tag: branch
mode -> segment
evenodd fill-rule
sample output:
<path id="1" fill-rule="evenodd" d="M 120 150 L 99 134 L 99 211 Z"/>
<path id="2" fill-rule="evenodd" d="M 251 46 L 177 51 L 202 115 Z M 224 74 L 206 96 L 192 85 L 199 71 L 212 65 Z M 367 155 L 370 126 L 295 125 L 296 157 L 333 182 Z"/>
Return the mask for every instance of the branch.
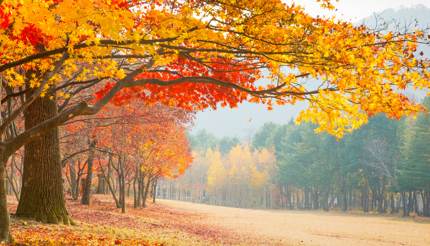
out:
<path id="1" fill-rule="evenodd" d="M 18 60 L 10 62 L 0 66 L 0 73 L 8 69 L 21 65 L 31 62 L 35 60 L 41 59 L 66 52 L 70 48 L 74 50 L 78 50 L 80 49 L 101 46 L 125 46 L 135 44 L 139 44 L 143 45 L 161 43 L 174 41 L 181 36 L 175 36 L 175 37 L 159 39 L 147 40 L 143 39 L 139 41 L 131 40 L 116 41 L 114 40 L 101 40 L 97 43 L 83 43 L 77 44 L 72 47 L 65 47 L 55 49 L 43 52 L 28 56 Z M 193 27 L 185 32 L 188 33 L 194 31 L 198 29 L 197 27 Z M 103 58 L 102 56 L 98 58 Z"/>
<path id="2" fill-rule="evenodd" d="M 70 119 L 75 117 L 79 115 L 85 114 L 85 111 L 89 108 L 86 102 L 82 102 L 69 109 L 65 110 L 56 116 L 43 122 L 36 126 L 32 128 L 27 130 L 19 135 L 15 138 L 8 141 L 4 143 L 6 156 L 8 156 L 12 154 L 21 147 L 26 144 L 38 138 L 51 129 L 65 122 Z"/>
<path id="3" fill-rule="evenodd" d="M 83 149 L 85 150 L 81 150 L 69 155 L 62 160 L 61 162 L 63 167 L 64 167 L 66 162 L 70 159 L 77 155 L 84 153 L 90 150 L 88 149 Z"/>
<path id="4" fill-rule="evenodd" d="M 64 53 L 61 59 L 56 62 L 55 65 L 54 69 L 50 72 L 48 72 L 42 81 L 41 85 L 37 88 L 27 101 L 22 104 L 19 108 L 10 114 L 4 121 L 0 127 L 0 135 L 3 135 L 4 132 L 9 125 L 29 106 L 38 98 L 39 98 L 44 89 L 45 86 L 52 77 L 58 72 L 65 61 L 68 57 L 68 53 Z"/>

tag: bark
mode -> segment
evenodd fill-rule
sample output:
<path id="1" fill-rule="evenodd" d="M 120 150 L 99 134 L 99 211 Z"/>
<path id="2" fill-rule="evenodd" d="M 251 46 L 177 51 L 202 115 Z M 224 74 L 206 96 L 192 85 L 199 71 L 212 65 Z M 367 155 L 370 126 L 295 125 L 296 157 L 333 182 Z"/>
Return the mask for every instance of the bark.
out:
<path id="1" fill-rule="evenodd" d="M 119 198 L 119 203 L 121 208 L 121 212 L 124 213 L 125 213 L 125 206 L 126 208 L 125 199 L 125 166 L 124 168 L 125 162 L 125 158 L 122 158 L 120 155 L 118 158 L 118 169 L 117 167 L 118 175 L 118 180 Z"/>
<path id="2" fill-rule="evenodd" d="M 97 194 L 105 194 L 106 192 L 106 183 L 105 179 L 103 175 L 99 173 L 97 176 L 98 183 L 97 188 Z"/>
<path id="3" fill-rule="evenodd" d="M 6 176 L 8 180 L 9 186 L 14 195 L 18 202 L 19 200 L 19 191 L 17 186 L 16 188 L 15 181 L 15 176 L 16 178 L 14 167 L 15 169 L 15 155 L 13 155 L 12 158 L 10 168 L 10 175 L 7 174 L 7 168 L 6 171 Z"/>
<path id="4" fill-rule="evenodd" d="M 152 186 L 153 186 L 152 191 L 152 195 L 153 203 L 157 202 L 156 201 L 157 185 L 157 179 L 156 179 L 151 183 L 153 183 Z"/>
<path id="5" fill-rule="evenodd" d="M 46 223 L 58 223 L 69 224 L 70 222 L 64 199 L 60 152 L 58 127 L 51 127 L 45 134 L 34 139 L 25 145 L 24 158 L 24 166 L 21 195 L 16 214 L 19 217 L 29 218 Z M 24 112 L 25 122 L 25 129 L 28 130 L 38 125 L 44 121 L 52 118 L 57 115 L 57 107 L 56 102 L 46 97 L 36 99 Z"/>
<path id="6" fill-rule="evenodd" d="M 139 192 L 138 196 L 139 204 L 138 202 L 139 207 L 141 207 L 143 203 L 144 193 L 145 189 L 144 184 L 144 180 L 145 176 L 143 172 L 140 171 L 140 174 L 138 182 L 138 192 Z"/>
<path id="7" fill-rule="evenodd" d="M 5 184 L 6 184 L 5 162 L 4 161 L 0 161 L 0 243 L 4 242 L 6 243 L 10 242 L 11 238 L 9 230 L 9 215 L 7 207 L 6 188 Z"/>
<path id="8" fill-rule="evenodd" d="M 322 205 L 324 211 L 329 211 L 329 196 L 330 192 L 328 188 L 327 190 L 325 190 L 323 194 L 322 199 L 321 205 Z"/>
<path id="9" fill-rule="evenodd" d="M 404 192 L 401 192 L 401 198 L 403 206 L 403 216 L 405 217 L 409 216 L 409 207 L 406 195 L 408 193 Z"/>
<path id="10" fill-rule="evenodd" d="M 127 183 L 126 186 L 127 186 L 126 191 L 127 189 L 126 193 L 126 197 L 130 197 L 131 187 L 131 183 Z"/>
<path id="11" fill-rule="evenodd" d="M 82 197 L 81 202 L 81 204 L 85 205 L 89 205 L 90 203 L 91 191 L 93 172 L 93 168 L 94 158 L 95 148 L 96 144 L 94 140 L 90 140 L 88 156 L 87 165 L 87 175 L 85 181 Z"/>
<path id="12" fill-rule="evenodd" d="M 69 164 L 70 181 L 71 187 L 71 195 L 73 200 L 77 200 L 78 199 L 79 191 L 79 179 L 77 178 L 75 166 L 75 161 L 70 159 Z"/>
<path id="13" fill-rule="evenodd" d="M 116 188 L 115 180 L 112 178 L 113 160 L 112 154 L 109 154 L 108 169 L 107 171 L 106 182 L 109 182 L 111 186 L 111 189 L 116 193 Z M 110 189 L 109 186 L 108 188 Z"/>
<path id="14" fill-rule="evenodd" d="M 134 200 L 134 208 L 136 208 L 140 207 L 141 194 L 140 187 L 141 189 L 140 182 L 140 177 L 141 172 L 139 166 L 140 165 L 136 165 L 135 172 L 135 176 L 133 182 Z"/>
<path id="15" fill-rule="evenodd" d="M 348 203 L 347 192 L 346 188 L 345 188 L 342 193 L 342 211 L 344 212 L 348 211 Z"/>
<path id="16" fill-rule="evenodd" d="M 150 176 L 148 175 L 146 184 L 144 193 L 143 202 L 143 207 L 146 207 L 146 202 L 149 192 L 151 180 Z"/>
<path id="17" fill-rule="evenodd" d="M 369 212 L 369 189 L 367 180 L 365 180 L 365 184 L 363 188 L 362 189 L 362 204 L 363 210 L 365 213 Z"/>
<path id="18" fill-rule="evenodd" d="M 134 201 L 133 205 L 135 209 L 136 208 L 138 207 L 138 202 L 137 198 L 138 200 L 137 187 L 137 172 L 136 175 L 133 180 L 133 195 Z"/>
<path id="19" fill-rule="evenodd" d="M 421 215 L 419 211 L 418 204 L 418 198 L 417 200 L 418 194 L 417 194 L 418 192 L 417 191 L 413 193 L 413 198 L 414 210 L 415 214 L 420 215 Z"/>
<path id="20" fill-rule="evenodd" d="M 316 188 L 315 187 L 313 194 L 312 193 L 313 197 L 313 209 L 317 210 L 318 209 L 320 208 L 319 200 L 320 200 L 319 194 L 319 190 Z"/>
<path id="21" fill-rule="evenodd" d="M 390 195 L 390 212 L 391 214 L 395 214 L 396 213 L 395 204 L 394 194 L 392 192 Z"/>
<path id="22" fill-rule="evenodd" d="M 427 217 L 430 217 L 430 193 L 429 191 L 425 191 L 424 193 L 423 191 L 423 215 Z"/>
<path id="23" fill-rule="evenodd" d="M 414 204 L 413 197 L 413 193 L 412 191 L 410 192 L 409 193 L 408 209 L 409 213 L 414 211 Z"/>
<path id="24" fill-rule="evenodd" d="M 121 208 L 120 202 L 116 195 L 115 191 L 111 183 L 111 182 L 110 178 L 106 178 L 105 178 L 108 188 L 115 202 L 117 208 Z M 113 155 L 109 154 L 108 165 L 109 168 L 112 164 L 112 156 Z M 101 170 L 104 177 L 106 177 L 104 169 L 102 165 L 100 165 Z M 108 173 L 109 174 L 109 170 Z M 109 177 L 111 176 L 107 176 Z"/>
<path id="25" fill-rule="evenodd" d="M 306 209 L 310 209 L 311 207 L 310 203 L 309 194 L 310 193 L 308 188 L 305 188 L 304 191 L 304 208 Z"/>

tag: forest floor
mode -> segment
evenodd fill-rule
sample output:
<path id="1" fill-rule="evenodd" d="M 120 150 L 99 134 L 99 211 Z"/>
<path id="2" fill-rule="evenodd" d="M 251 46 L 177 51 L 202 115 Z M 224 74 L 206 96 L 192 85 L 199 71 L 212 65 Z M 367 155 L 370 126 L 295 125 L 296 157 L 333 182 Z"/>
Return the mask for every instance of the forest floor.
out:
<path id="1" fill-rule="evenodd" d="M 131 205 L 131 201 L 125 214 L 121 214 L 120 210 L 115 208 L 114 204 L 109 196 L 94 195 L 92 203 L 89 207 L 81 205 L 77 202 L 68 200 L 68 208 L 76 226 L 46 225 L 31 221 L 12 218 L 11 229 L 16 245 L 430 245 L 430 221 L 422 218 L 403 218 L 391 216 L 378 216 L 368 215 L 302 211 L 258 210 L 232 208 L 175 201 L 160 200 L 155 204 L 149 203 L 146 209 L 134 209 Z M 10 210 L 12 214 L 16 208 L 16 202 L 10 197 Z"/>

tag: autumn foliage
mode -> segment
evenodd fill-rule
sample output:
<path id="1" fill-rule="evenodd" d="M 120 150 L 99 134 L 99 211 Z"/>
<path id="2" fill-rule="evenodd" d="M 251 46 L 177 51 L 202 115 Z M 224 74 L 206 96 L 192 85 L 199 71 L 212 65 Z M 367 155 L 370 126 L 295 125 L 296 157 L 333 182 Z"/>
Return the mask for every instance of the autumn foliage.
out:
<path id="1" fill-rule="evenodd" d="M 345 131 L 350 131 L 367 122 L 368 117 L 382 112 L 395 119 L 423 110 L 421 106 L 409 100 L 403 93 L 407 87 L 428 88 L 428 62 L 425 58 L 413 56 L 418 48 L 417 44 L 428 42 L 424 32 L 419 30 L 410 33 L 388 32 L 373 32 L 365 27 L 331 19 L 311 17 L 300 6 L 275 0 L 268 1 L 234 1 L 230 3 L 222 1 L 110 1 L 100 0 L 22 1 L 18 2 L 5 0 L 1 7 L 2 22 L 1 67 L 5 82 L 14 89 L 28 82 L 31 87 L 43 87 L 40 96 L 49 93 L 48 88 L 74 78 L 56 92 L 66 97 L 72 96 L 67 88 L 80 83 L 97 80 L 106 83 L 97 95 L 102 100 L 94 106 L 102 106 L 111 99 L 118 105 L 131 98 L 140 98 L 149 104 L 158 103 L 190 109 L 198 110 L 219 105 L 233 107 L 245 100 L 267 104 L 270 109 L 273 104 L 294 103 L 305 100 L 309 102 L 309 107 L 299 116 L 298 121 L 310 121 L 320 125 L 320 129 L 341 137 Z M 27 80 L 21 69 L 37 68 L 39 75 L 49 72 L 65 53 L 67 58 L 61 61 L 61 74 L 50 75 L 48 79 L 35 75 Z M 333 9 L 331 1 L 320 1 L 324 8 Z M 308 79 L 318 79 L 309 85 Z"/>
<path id="2" fill-rule="evenodd" d="M 88 172 L 97 174 L 98 192 L 105 193 L 109 190 L 118 202 L 117 206 L 121 206 L 115 186 L 116 187 L 120 182 L 123 187 L 119 189 L 119 197 L 133 186 L 135 197 L 137 190 L 143 189 L 144 204 L 149 195 L 154 196 L 152 189 L 157 179 L 162 178 L 173 178 L 182 174 L 191 163 L 192 159 L 187 138 L 185 131 L 193 116 L 191 112 L 176 108 L 172 108 L 158 104 L 151 106 L 147 106 L 137 101 L 132 102 L 121 106 L 109 105 L 98 114 L 93 117 L 85 117 L 72 122 L 65 126 L 63 147 L 67 157 L 64 161 L 65 169 L 65 174 L 69 183 L 68 189 L 74 200 L 78 198 L 80 191 L 80 181 L 88 178 Z M 96 153 L 92 161 L 94 165 L 88 167 L 91 143 Z M 142 186 L 136 182 L 144 182 L 145 186 Z"/>
<path id="3" fill-rule="evenodd" d="M 84 195 L 88 197 L 92 183 L 92 173 L 96 170 L 99 179 L 107 183 L 117 206 L 125 212 L 125 195 L 127 188 L 136 187 L 136 207 L 154 190 L 158 177 L 175 177 L 184 172 L 191 160 L 185 132 L 192 111 L 223 106 L 234 107 L 245 101 L 265 104 L 269 110 L 272 106 L 307 102 L 307 106 L 297 118 L 298 122 L 307 121 L 318 125 L 317 131 L 325 131 L 339 138 L 366 123 L 369 117 L 382 113 L 397 119 L 425 110 L 422 106 L 405 95 L 406 88 L 428 89 L 430 85 L 429 59 L 418 55 L 419 45 L 429 45 L 429 37 L 422 29 L 406 32 L 382 30 L 377 31 L 333 18 L 310 16 L 303 8 L 292 1 L 270 0 L 243 1 L 207 0 L 176 1 L 172 0 L 0 0 L 0 74 L 2 81 L 2 108 L 0 162 L 0 179 L 5 179 L 4 168 L 8 159 L 21 148 L 50 131 L 54 131 L 53 140 L 58 140 L 56 129 L 61 126 L 76 138 L 65 142 L 63 165 L 69 165 L 70 182 L 74 192 L 80 188 L 71 182 L 85 177 Z M 26 129 L 19 126 L 24 114 L 38 99 L 52 104 L 54 109 L 51 115 Z M 9 238 L 5 189 L 2 184 L 0 193 L 0 242 Z M 333 10 L 333 2 L 329 0 L 316 0 L 324 8 Z M 81 165 L 75 178 L 71 177 L 76 169 L 74 162 L 79 156 Z M 116 175 L 109 177 L 109 171 L 115 170 Z M 57 182 L 62 180 L 57 171 Z"/>

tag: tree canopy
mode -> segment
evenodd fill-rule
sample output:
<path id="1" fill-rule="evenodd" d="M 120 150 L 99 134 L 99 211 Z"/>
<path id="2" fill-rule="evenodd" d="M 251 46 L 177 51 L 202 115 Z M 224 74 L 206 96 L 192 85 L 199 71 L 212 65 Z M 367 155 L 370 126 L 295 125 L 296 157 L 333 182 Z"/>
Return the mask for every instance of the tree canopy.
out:
<path id="1" fill-rule="evenodd" d="M 18 1 L 4 0 L 0 9 L 2 18 L 0 39 L 1 63 L 0 68 L 5 86 L 11 91 L 7 97 L 16 97 L 23 86 L 34 89 L 33 97 L 56 95 L 67 102 L 87 88 L 97 85 L 100 90 L 93 101 L 81 100 L 68 108 L 67 116 L 62 116 L 61 122 L 75 115 L 92 114 L 112 99 L 119 104 L 132 97 L 143 99 L 148 104 L 159 102 L 188 109 L 197 110 L 220 105 L 233 107 L 245 100 L 267 104 L 269 108 L 274 104 L 294 103 L 304 100 L 309 101 L 309 107 L 299 115 L 298 121 L 309 121 L 319 124 L 319 128 L 340 137 L 344 132 L 353 130 L 365 123 L 368 117 L 382 112 L 395 119 L 421 111 L 421 106 L 409 100 L 403 93 L 406 87 L 427 88 L 429 79 L 428 60 L 414 55 L 419 43 L 427 43 L 428 39 L 421 30 L 409 33 L 379 32 L 331 18 L 313 17 L 307 14 L 301 6 L 279 0 L 263 1 L 190 1 L 62 0 Z M 332 8 L 330 1 L 321 1 L 324 8 Z M 3 125 L 7 125 L 16 114 L 12 114 Z"/>

